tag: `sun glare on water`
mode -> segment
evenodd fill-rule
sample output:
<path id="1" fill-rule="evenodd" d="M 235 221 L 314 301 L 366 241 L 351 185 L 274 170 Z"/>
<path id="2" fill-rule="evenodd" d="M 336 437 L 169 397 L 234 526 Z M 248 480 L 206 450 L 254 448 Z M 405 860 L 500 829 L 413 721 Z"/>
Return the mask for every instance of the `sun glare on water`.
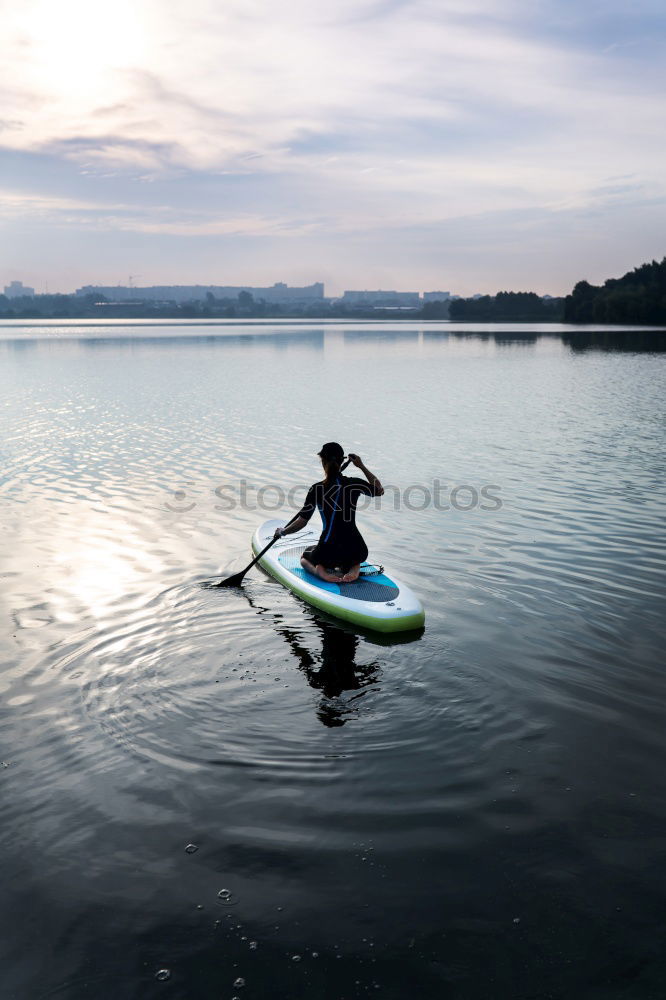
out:
<path id="1" fill-rule="evenodd" d="M 164 573 L 164 559 L 147 550 L 146 542 L 136 525 L 129 524 L 123 516 L 109 509 L 105 514 L 93 513 L 87 514 L 78 506 L 75 515 L 57 523 L 53 555 L 45 574 L 49 587 L 50 599 L 54 606 L 65 613 L 74 606 L 84 614 L 98 620 L 105 618 L 121 605 L 126 608 L 146 590 L 146 580 L 155 576 L 159 579 Z"/>

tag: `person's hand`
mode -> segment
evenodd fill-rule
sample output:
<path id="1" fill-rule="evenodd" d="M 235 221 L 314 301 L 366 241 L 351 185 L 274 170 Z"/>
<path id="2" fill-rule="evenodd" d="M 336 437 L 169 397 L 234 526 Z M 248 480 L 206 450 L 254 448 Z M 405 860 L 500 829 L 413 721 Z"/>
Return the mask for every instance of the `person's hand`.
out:
<path id="1" fill-rule="evenodd" d="M 363 464 L 361 457 L 359 455 L 352 453 L 348 453 L 348 457 L 354 466 L 361 467 Z"/>
<path id="2" fill-rule="evenodd" d="M 283 528 L 279 527 L 275 529 L 274 535 L 274 539 L 278 539 L 282 537 L 284 532 Z"/>

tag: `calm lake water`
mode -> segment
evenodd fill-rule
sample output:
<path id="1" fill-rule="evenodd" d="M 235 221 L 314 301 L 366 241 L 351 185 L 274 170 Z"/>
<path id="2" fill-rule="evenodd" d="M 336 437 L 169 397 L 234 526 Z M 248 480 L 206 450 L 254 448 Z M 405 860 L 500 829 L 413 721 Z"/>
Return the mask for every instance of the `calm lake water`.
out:
<path id="1" fill-rule="evenodd" d="M 467 337 L 452 325 L 284 324 L 162 327 L 0 324 L 0 766 L 2 881 L 0 954 L 1 1000 L 172 1000 L 448 997 L 456 1000 L 662 998 L 666 995 L 666 862 L 664 420 L 666 357 L 651 334 L 484 328 Z M 237 592 L 201 586 L 246 565 L 251 533 L 261 519 L 291 512 L 285 493 L 320 478 L 316 451 L 331 438 L 359 453 L 389 489 L 380 506 L 358 515 L 371 554 L 413 586 L 427 608 L 424 634 L 383 641 L 326 620 L 256 569 Z"/>

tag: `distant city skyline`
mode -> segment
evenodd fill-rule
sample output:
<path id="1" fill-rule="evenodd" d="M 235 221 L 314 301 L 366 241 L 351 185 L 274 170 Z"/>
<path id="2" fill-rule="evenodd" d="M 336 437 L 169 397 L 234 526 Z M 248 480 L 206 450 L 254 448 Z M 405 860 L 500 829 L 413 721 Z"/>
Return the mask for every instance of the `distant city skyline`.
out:
<path id="1" fill-rule="evenodd" d="M 463 296 L 506 289 L 561 296 L 583 277 L 596 284 L 666 253 L 665 87 L 666 8 L 661 0 L 588 0 L 369 0 L 286 0 L 282 3 L 201 0 L 166 7 L 157 0 L 126 0 L 97 4 L 82 0 L 25 0 L 3 11 L 3 111 L 0 126 L 0 274 L 42 291 L 64 292 L 85 284 L 114 285 L 131 279 L 144 285 L 218 282 L 271 286 L 277 272 L 292 286 L 324 281 L 332 296 L 350 289 L 450 288 Z"/>
<path id="2" fill-rule="evenodd" d="M 91 290 L 103 290 L 105 294 L 117 291 L 123 293 L 122 297 L 128 297 L 124 293 L 133 292 L 140 293 L 145 290 L 194 288 L 208 290 L 215 293 L 234 295 L 243 290 L 248 290 L 259 293 L 274 293 L 265 296 L 267 301 L 280 301 L 282 297 L 279 293 L 280 288 L 287 290 L 287 298 L 293 298 L 292 292 L 300 290 L 315 289 L 313 298 L 342 299 L 350 303 L 368 296 L 382 295 L 393 296 L 421 296 L 424 301 L 434 301 L 460 297 L 456 290 L 436 291 L 420 286 L 418 290 L 404 288 L 390 289 L 346 289 L 325 294 L 324 289 L 324 282 L 314 282 L 309 286 L 296 286 L 284 281 L 274 281 L 268 286 L 259 286 L 246 282 L 240 282 L 233 285 L 221 285 L 215 282 L 197 281 L 187 285 L 182 282 L 147 284 L 135 283 L 131 275 L 124 281 L 120 281 L 111 285 L 104 285 L 97 283 L 88 283 L 75 287 L 56 289 L 46 281 L 43 289 L 26 286 L 21 279 L 15 278 L 4 284 L 4 294 L 9 296 L 53 294 L 78 295 L 86 294 Z M 495 292 L 481 291 L 469 295 L 495 294 Z M 545 297 L 549 297 L 549 293 L 545 293 Z"/>
<path id="3" fill-rule="evenodd" d="M 201 284 L 148 285 L 122 284 L 108 286 L 87 284 L 63 293 L 46 292 L 37 294 L 63 294 L 87 297 L 94 294 L 119 301 L 130 301 L 143 299 L 153 301 L 161 299 L 182 302 L 198 299 L 205 299 L 208 294 L 218 298 L 236 297 L 243 292 L 250 292 L 257 300 L 275 304 L 284 303 L 327 301 L 339 299 L 346 304 L 380 301 L 405 305 L 417 302 L 439 301 L 459 297 L 449 291 L 379 289 L 345 290 L 341 293 L 326 296 L 324 282 L 316 282 L 308 286 L 292 286 L 280 280 L 267 287 L 248 284 L 233 285 Z M 9 298 L 36 295 L 35 289 L 26 285 L 20 280 L 14 280 L 4 287 L 4 294 Z"/>
<path id="4" fill-rule="evenodd" d="M 347 289 L 342 292 L 326 295 L 324 282 L 316 282 L 309 286 L 292 286 L 280 280 L 267 287 L 242 284 L 235 286 L 197 283 L 192 285 L 174 284 L 149 285 L 119 284 L 109 286 L 88 284 L 61 292 L 40 292 L 18 280 L 13 280 L 3 288 L 7 298 L 30 297 L 41 294 L 62 294 L 83 297 L 94 295 L 119 302 L 146 301 L 166 301 L 183 302 L 203 300 L 209 295 L 219 298 L 234 298 L 245 292 L 251 293 L 257 301 L 264 301 L 271 304 L 312 303 L 319 301 L 338 301 L 351 306 L 364 304 L 414 306 L 428 302 L 449 300 L 461 298 L 457 293 L 448 291 L 391 289 Z M 482 293 L 475 293 L 472 297 L 479 298 Z"/>

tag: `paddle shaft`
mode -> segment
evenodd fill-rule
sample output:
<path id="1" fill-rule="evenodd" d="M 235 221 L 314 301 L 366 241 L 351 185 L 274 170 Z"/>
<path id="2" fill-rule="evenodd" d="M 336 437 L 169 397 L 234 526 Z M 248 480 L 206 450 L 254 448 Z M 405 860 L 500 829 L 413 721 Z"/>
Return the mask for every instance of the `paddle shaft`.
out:
<path id="1" fill-rule="evenodd" d="M 244 575 L 255 565 L 264 554 L 278 539 L 277 537 L 273 537 L 269 543 L 260 551 L 242 573 Z M 300 516 L 297 514 L 283 527 L 287 528 Z"/>

